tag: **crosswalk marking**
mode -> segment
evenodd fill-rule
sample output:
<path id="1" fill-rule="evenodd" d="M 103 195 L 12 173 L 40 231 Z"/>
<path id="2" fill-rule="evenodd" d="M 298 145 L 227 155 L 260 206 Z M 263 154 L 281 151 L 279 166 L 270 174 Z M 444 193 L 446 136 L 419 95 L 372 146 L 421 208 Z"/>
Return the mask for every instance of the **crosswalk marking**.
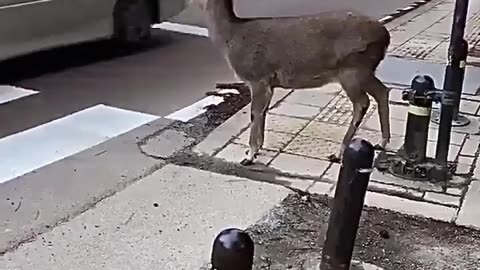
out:
<path id="1" fill-rule="evenodd" d="M 69 115 L 64 117 L 4 138 L 0 139 L 0 183 L 4 183 L 22 175 L 80 152 L 127 132 L 135 128 L 159 118 L 158 116 L 151 115 L 104 105 L 100 104 Z"/>
<path id="2" fill-rule="evenodd" d="M 165 117 L 166 118 L 179 121 L 186 122 L 206 112 L 207 111 L 206 107 L 212 105 L 217 105 L 224 102 L 224 97 L 218 96 L 209 96 L 204 98 L 189 106 L 185 107 L 170 114 Z"/>
<path id="3" fill-rule="evenodd" d="M 155 29 L 160 29 L 169 31 L 182 33 L 187 34 L 195 35 L 199 36 L 208 37 L 208 30 L 207 28 L 190 25 L 174 23 L 170 22 L 164 22 L 157 24 L 153 25 L 154 30 Z"/>
<path id="4" fill-rule="evenodd" d="M 25 97 L 40 93 L 37 91 L 31 90 L 13 86 L 7 85 L 0 85 L 0 105 L 6 103 Z"/>

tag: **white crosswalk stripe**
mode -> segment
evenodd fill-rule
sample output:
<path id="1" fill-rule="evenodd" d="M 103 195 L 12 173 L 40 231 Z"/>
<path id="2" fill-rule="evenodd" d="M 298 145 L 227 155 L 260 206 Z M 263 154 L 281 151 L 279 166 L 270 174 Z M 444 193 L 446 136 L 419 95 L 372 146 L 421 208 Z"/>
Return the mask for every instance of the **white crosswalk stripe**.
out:
<path id="1" fill-rule="evenodd" d="M 7 85 L 0 85 L 0 105 L 3 104 L 8 103 L 21 98 L 26 97 L 37 94 L 40 92 L 32 90 L 31 90 L 13 86 Z"/>
<path id="2" fill-rule="evenodd" d="M 0 183 L 6 182 L 32 171 L 85 150 L 154 120 L 160 117 L 152 115 L 121 109 L 100 104 L 69 115 L 42 125 L 35 127 L 13 135 L 0 139 L 0 157 L 2 157 L 2 162 L 0 162 Z"/>

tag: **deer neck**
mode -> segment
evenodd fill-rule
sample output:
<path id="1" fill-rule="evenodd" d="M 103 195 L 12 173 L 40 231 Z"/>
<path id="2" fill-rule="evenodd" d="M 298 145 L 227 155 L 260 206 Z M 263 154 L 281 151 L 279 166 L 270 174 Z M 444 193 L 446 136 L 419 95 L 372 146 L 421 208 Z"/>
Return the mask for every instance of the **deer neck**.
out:
<path id="1" fill-rule="evenodd" d="M 206 5 L 207 19 L 209 24 L 209 28 L 210 34 L 214 41 L 224 43 L 232 37 L 234 31 L 235 25 L 242 21 L 242 20 L 235 15 L 234 11 L 233 0 L 208 0 Z"/>

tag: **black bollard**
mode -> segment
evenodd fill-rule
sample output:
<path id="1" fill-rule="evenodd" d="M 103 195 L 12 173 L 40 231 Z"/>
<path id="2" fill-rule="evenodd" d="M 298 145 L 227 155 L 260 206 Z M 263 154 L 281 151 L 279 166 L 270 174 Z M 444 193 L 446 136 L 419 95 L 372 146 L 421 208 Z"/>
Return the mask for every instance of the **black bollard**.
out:
<path id="1" fill-rule="evenodd" d="M 333 206 L 330 216 L 326 238 L 322 253 L 321 270 L 349 270 L 355 241 L 368 185 L 373 163 L 374 155 L 374 148 L 371 143 L 363 139 L 354 138 L 344 151 L 344 155 L 336 189 Z"/>
<path id="2" fill-rule="evenodd" d="M 217 235 L 214 241 L 211 258 L 212 270 L 252 270 L 253 266 L 254 248 L 254 243 L 248 233 L 242 230 L 234 228 L 230 228 L 224 230 Z"/>
<path id="3" fill-rule="evenodd" d="M 446 168 L 451 137 L 452 121 L 459 118 L 458 113 L 458 108 L 460 101 L 463 84 L 464 71 L 468 52 L 468 45 L 464 39 L 464 30 L 465 30 L 469 0 L 457 0 L 455 8 L 449 49 L 448 54 L 448 64 L 445 75 L 443 96 L 441 108 L 438 139 L 435 159 L 437 164 L 444 168 Z"/>
<path id="4" fill-rule="evenodd" d="M 409 101 L 408 114 L 407 116 L 406 131 L 403 148 L 400 154 L 405 159 L 411 162 L 416 163 L 424 162 L 426 159 L 427 144 L 433 97 L 428 93 L 436 90 L 434 81 L 429 75 L 417 75 L 412 81 L 411 86 L 411 90 L 404 91 L 402 98 Z"/>

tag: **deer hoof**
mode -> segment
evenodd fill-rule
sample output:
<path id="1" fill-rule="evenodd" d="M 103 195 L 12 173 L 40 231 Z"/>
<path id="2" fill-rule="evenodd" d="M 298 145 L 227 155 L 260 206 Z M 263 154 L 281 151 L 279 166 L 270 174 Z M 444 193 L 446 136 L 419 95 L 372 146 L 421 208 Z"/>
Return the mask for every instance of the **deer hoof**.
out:
<path id="1" fill-rule="evenodd" d="M 330 154 L 332 155 L 328 156 L 328 160 L 331 162 L 336 163 L 340 163 L 341 159 L 335 154 Z"/>
<path id="2" fill-rule="evenodd" d="M 374 150 L 378 151 L 382 151 L 383 152 L 387 150 L 379 144 L 375 144 L 377 145 L 374 145 Z"/>
<path id="3" fill-rule="evenodd" d="M 244 159 L 239 163 L 243 166 L 250 166 L 254 164 L 253 160 L 246 158 Z"/>

